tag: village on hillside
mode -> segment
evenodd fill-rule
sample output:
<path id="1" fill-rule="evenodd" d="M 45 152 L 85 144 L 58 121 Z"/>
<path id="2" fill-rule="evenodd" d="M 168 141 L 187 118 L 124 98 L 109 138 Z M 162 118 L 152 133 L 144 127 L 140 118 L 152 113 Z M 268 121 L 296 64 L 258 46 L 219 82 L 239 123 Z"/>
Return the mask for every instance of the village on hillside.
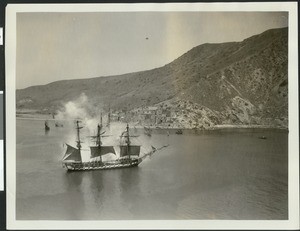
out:
<path id="1" fill-rule="evenodd" d="M 151 106 L 137 108 L 130 111 L 120 110 L 114 110 L 110 115 L 110 120 L 113 121 L 128 122 L 136 124 L 136 126 L 145 126 L 155 128 L 189 128 L 206 129 L 212 127 L 219 122 L 214 112 L 207 108 L 188 101 L 181 100 L 176 102 L 164 102 Z"/>
<path id="2" fill-rule="evenodd" d="M 157 104 L 135 108 L 130 110 L 122 109 L 99 109 L 109 122 L 118 122 L 129 123 L 135 127 L 143 127 L 169 129 L 194 129 L 207 130 L 228 127 L 272 127 L 285 128 L 288 120 L 283 118 L 279 119 L 266 118 L 262 118 L 257 111 L 260 108 L 257 108 L 248 101 L 244 100 L 239 97 L 235 97 L 232 101 L 234 107 L 221 112 L 216 111 L 204 106 L 190 101 L 177 98 L 161 102 Z M 19 118 L 35 118 L 55 120 L 60 119 L 57 116 L 57 110 L 46 108 L 39 110 L 19 108 L 16 116 Z M 233 120 L 234 124 L 231 123 Z"/>

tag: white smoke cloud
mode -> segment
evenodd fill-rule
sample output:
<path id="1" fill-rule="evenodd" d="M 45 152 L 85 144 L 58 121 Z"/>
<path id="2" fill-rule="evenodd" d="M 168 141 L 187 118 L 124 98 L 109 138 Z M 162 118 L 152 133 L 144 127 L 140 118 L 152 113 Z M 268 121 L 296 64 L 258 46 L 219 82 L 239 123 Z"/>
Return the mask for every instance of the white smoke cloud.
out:
<path id="1" fill-rule="evenodd" d="M 64 106 L 62 110 L 57 111 L 56 115 L 56 119 L 59 120 L 65 120 L 71 122 L 73 122 L 77 120 L 81 121 L 84 126 L 87 127 L 90 132 L 94 132 L 96 127 L 99 122 L 99 117 L 97 120 L 95 117 L 96 112 L 97 114 L 97 110 L 100 111 L 100 108 L 98 109 L 92 106 L 89 102 L 88 97 L 84 94 L 86 93 L 82 93 L 76 100 L 67 102 Z"/>
<path id="2" fill-rule="evenodd" d="M 88 97 L 84 94 L 86 93 L 82 93 L 76 100 L 67 102 L 64 106 L 63 104 L 63 108 L 61 111 L 57 111 L 57 113 L 56 118 L 59 119 L 63 120 L 70 119 L 83 118 L 87 116 Z"/>
<path id="3" fill-rule="evenodd" d="M 83 161 L 89 161 L 89 146 L 96 144 L 90 136 L 96 135 L 97 131 L 97 126 L 100 122 L 101 108 L 95 108 L 89 101 L 88 97 L 83 93 L 75 100 L 67 102 L 61 110 L 57 111 L 55 120 L 63 120 L 68 123 L 69 127 L 71 128 L 66 135 L 66 142 L 73 144 L 75 143 L 76 139 L 75 121 L 77 120 L 81 121 L 80 126 L 84 127 L 80 131 L 80 137 L 83 142 L 82 147 L 82 155 Z M 107 125 L 107 115 L 103 115 L 103 127 L 102 132 L 105 131 L 105 137 L 101 137 L 102 145 L 107 145 L 114 146 L 117 155 L 109 154 L 103 157 L 103 161 L 116 159 L 119 155 L 119 149 L 118 147 L 122 141 L 120 135 L 125 131 L 127 123 L 117 122 L 113 122 Z M 131 138 L 131 143 L 135 145 L 142 145 L 141 154 L 151 151 L 151 146 L 149 141 L 149 137 L 146 137 L 143 133 L 143 131 L 138 131 L 131 126 L 130 135 L 137 136 Z"/>

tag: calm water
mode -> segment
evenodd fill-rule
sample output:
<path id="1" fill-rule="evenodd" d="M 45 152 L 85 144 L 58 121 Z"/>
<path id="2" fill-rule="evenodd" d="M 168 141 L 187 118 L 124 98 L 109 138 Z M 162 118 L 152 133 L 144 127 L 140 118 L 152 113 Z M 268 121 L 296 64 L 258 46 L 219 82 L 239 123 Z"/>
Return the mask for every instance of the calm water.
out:
<path id="1" fill-rule="evenodd" d="M 158 130 L 150 137 L 145 137 L 142 131 L 136 131 L 143 140 L 157 147 L 167 144 L 171 145 L 151 157 L 146 159 L 136 168 L 79 172 L 67 172 L 63 169 L 60 161 L 64 151 L 63 142 L 69 139 L 65 134 L 70 134 L 72 127 L 56 128 L 50 120 L 51 131 L 45 135 L 44 126 L 44 121 L 22 120 L 17 120 L 17 188 L 16 213 L 17 219 L 49 220 L 53 219 L 72 220 L 90 219 L 97 220 L 124 219 L 288 219 L 288 213 L 288 141 L 287 131 L 250 129 L 203 132 L 185 131 L 183 135 L 171 134 L 167 136 L 165 131 Z M 258 139 L 264 135 L 268 139 Z"/>

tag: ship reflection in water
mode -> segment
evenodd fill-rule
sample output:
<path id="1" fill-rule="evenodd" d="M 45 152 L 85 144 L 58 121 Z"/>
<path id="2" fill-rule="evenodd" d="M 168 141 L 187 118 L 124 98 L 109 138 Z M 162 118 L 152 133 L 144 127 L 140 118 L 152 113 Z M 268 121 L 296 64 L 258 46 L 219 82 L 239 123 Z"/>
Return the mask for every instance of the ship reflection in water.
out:
<path id="1" fill-rule="evenodd" d="M 83 171 L 67 171 L 62 168 L 61 160 L 66 148 L 62 144 L 75 139 L 68 135 L 74 133 L 74 126 L 54 127 L 53 121 L 49 121 L 50 130 L 46 136 L 43 127 L 44 121 L 32 120 L 17 120 L 17 135 L 16 220 L 81 220 L 178 219 L 288 219 L 288 166 L 287 141 L 288 135 L 286 131 L 274 130 L 245 129 L 220 131 L 184 131 L 182 135 L 177 135 L 176 131 L 152 130 L 150 136 L 144 133 L 144 129 L 135 129 L 141 142 L 158 148 L 169 143 L 169 146 L 146 158 L 138 167 L 107 170 Z M 257 139 L 262 136 L 268 137 L 268 139 Z"/>

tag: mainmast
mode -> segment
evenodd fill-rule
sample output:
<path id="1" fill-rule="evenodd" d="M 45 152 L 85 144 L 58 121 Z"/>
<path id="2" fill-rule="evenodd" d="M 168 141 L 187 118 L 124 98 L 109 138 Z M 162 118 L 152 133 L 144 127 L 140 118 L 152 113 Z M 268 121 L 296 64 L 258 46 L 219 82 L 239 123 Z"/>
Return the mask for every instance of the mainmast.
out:
<path id="1" fill-rule="evenodd" d="M 126 134 L 127 134 L 126 138 L 127 148 L 127 153 L 129 157 L 130 160 L 129 144 L 130 146 L 129 133 L 129 127 L 127 122 L 126 130 Z"/>
<path id="2" fill-rule="evenodd" d="M 100 113 L 100 124 L 97 125 L 97 131 L 96 140 L 96 144 L 100 149 L 101 144 L 102 146 L 101 137 L 101 131 L 103 126 L 102 123 L 102 113 Z"/>
<path id="3" fill-rule="evenodd" d="M 95 146 L 90 146 L 91 154 L 90 158 L 94 158 L 100 156 L 100 160 L 102 163 L 102 155 L 105 155 L 109 153 L 115 154 L 115 150 L 114 150 L 113 146 L 108 146 L 104 145 L 103 147 L 102 143 L 101 138 L 105 132 L 105 131 L 101 133 L 102 127 L 102 116 L 101 114 L 100 122 L 101 123 L 97 125 L 97 134 L 94 136 L 92 136 L 93 140 L 94 138 L 96 143 Z"/>

